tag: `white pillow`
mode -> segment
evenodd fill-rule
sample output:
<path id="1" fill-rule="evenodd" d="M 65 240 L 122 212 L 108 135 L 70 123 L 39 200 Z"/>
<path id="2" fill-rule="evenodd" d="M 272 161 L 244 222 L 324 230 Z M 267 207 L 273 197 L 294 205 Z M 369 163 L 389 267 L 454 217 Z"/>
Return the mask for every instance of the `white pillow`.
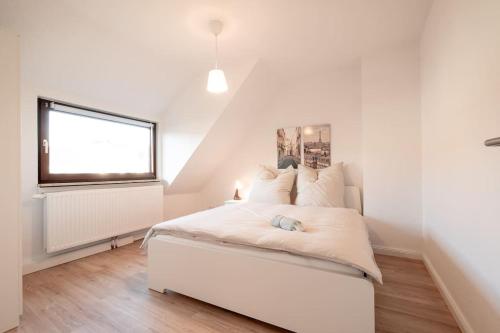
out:
<path id="1" fill-rule="evenodd" d="M 295 171 L 291 165 L 286 169 L 279 170 L 273 167 L 267 166 L 261 166 L 256 176 L 248 200 L 252 202 L 260 202 L 274 204 L 290 204 L 290 195 L 295 179 Z"/>
<path id="2" fill-rule="evenodd" d="M 300 165 L 298 167 L 297 184 L 297 196 L 295 202 L 296 206 L 313 206 L 336 207 L 345 207 L 344 200 L 344 186 L 343 163 L 341 162 L 326 168 L 317 170 L 306 166 Z"/>

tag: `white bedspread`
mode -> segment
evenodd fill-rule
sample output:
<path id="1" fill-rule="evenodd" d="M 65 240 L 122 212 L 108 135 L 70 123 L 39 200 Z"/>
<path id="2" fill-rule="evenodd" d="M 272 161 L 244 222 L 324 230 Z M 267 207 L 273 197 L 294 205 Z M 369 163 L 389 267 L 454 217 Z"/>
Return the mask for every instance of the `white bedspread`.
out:
<path id="1" fill-rule="evenodd" d="M 145 239 L 145 244 L 149 238 L 159 234 L 165 234 L 187 238 L 194 238 L 206 241 L 216 241 L 282 251 L 300 255 L 332 261 L 354 267 L 363 271 L 382 284 L 382 275 L 375 262 L 366 227 L 360 214 L 355 209 L 318 207 L 303 207 L 291 205 L 273 205 L 257 203 L 244 203 L 219 207 L 160 223 L 152 227 Z M 305 232 L 287 231 L 271 226 L 270 221 L 276 214 L 299 219 L 305 228 Z"/>

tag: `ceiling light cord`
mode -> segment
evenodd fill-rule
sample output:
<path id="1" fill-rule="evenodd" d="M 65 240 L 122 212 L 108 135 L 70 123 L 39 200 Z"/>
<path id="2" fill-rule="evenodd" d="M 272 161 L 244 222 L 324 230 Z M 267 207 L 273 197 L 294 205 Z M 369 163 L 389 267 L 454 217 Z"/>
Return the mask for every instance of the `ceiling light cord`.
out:
<path id="1" fill-rule="evenodd" d="M 215 35 L 215 69 L 218 69 L 218 35 Z"/>
<path id="2" fill-rule="evenodd" d="M 218 36 L 221 32 L 223 27 L 222 22 L 216 20 L 212 20 L 210 24 L 211 31 L 215 38 L 215 68 L 210 70 L 208 74 L 207 87 L 208 92 L 217 94 L 225 92 L 229 89 L 227 83 L 223 70 L 219 68 L 219 55 L 218 40 Z"/>

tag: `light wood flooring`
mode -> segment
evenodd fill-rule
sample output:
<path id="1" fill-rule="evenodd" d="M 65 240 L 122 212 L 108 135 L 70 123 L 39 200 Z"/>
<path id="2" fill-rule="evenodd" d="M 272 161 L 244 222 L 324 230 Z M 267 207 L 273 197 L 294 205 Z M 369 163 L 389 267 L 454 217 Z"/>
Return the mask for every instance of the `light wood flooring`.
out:
<path id="1" fill-rule="evenodd" d="M 281 329 L 193 299 L 173 292 L 162 294 L 148 290 L 146 282 L 146 256 L 138 247 L 138 242 L 123 247 L 28 275 L 24 277 L 24 312 L 18 332 L 228 332 L 287 332 Z M 375 256 L 384 276 L 384 286 L 376 285 L 376 324 L 377 332 L 390 332 L 399 333 L 410 332 L 443 333 L 460 331 L 421 261 L 385 256 Z"/>

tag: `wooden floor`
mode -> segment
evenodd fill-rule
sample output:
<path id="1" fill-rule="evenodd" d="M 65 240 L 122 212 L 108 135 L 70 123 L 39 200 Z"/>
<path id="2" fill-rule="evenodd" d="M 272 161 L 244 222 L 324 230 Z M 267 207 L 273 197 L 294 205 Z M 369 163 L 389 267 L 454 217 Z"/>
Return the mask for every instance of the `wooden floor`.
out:
<path id="1" fill-rule="evenodd" d="M 146 283 L 146 257 L 138 247 L 138 242 L 130 245 L 25 276 L 24 281 L 24 312 L 18 332 L 224 332 L 284 332 L 286 331 L 263 323 L 175 293 L 162 294 L 148 290 Z M 420 332 L 433 333 L 460 332 L 423 264 L 419 261 L 383 256 L 376 256 L 377 261 L 384 275 L 384 286 L 376 285 L 376 322 L 377 332 Z"/>

